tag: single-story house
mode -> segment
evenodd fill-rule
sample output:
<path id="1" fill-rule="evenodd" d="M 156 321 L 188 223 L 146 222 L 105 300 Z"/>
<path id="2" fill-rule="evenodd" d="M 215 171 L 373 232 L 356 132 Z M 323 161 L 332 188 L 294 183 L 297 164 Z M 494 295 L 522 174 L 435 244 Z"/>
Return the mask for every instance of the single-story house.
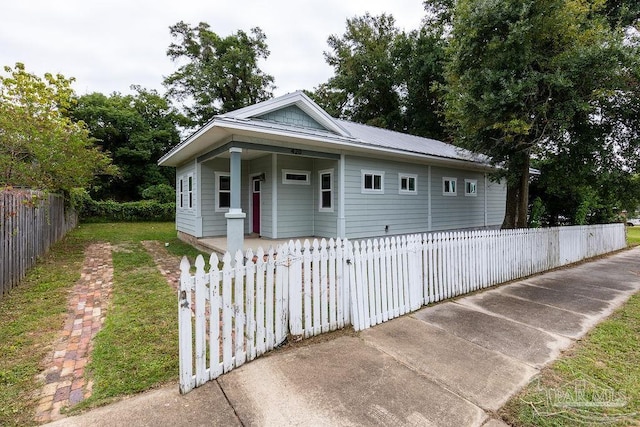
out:
<path id="1" fill-rule="evenodd" d="M 499 227 L 504 217 L 506 185 L 489 180 L 488 174 L 492 171 L 487 158 L 442 142 L 333 118 L 302 92 L 298 91 L 217 116 L 163 156 L 158 164 L 176 168 L 177 207 L 176 226 L 180 237 L 187 240 L 226 235 L 229 250 L 242 248 L 244 234 L 255 234 L 267 239 L 293 238 L 303 236 L 361 238 L 455 229 Z"/>

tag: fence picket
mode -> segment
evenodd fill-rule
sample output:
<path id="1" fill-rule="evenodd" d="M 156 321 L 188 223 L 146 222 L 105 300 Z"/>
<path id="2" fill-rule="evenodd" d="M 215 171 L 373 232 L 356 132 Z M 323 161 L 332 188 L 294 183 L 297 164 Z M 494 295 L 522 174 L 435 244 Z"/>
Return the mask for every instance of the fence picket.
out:
<path id="1" fill-rule="evenodd" d="M 207 289 L 204 267 L 205 263 L 202 255 L 198 255 L 195 262 L 196 267 L 195 282 L 195 355 L 196 377 L 196 387 L 204 384 L 208 379 L 208 374 L 206 371 L 206 321 L 205 316 Z"/>
<path id="2" fill-rule="evenodd" d="M 180 286 L 178 299 L 179 337 L 180 382 L 180 392 L 184 394 L 190 390 L 195 386 L 195 379 L 192 374 L 192 325 L 191 321 L 192 305 L 192 298 L 191 294 L 192 290 L 192 277 L 190 274 L 190 266 L 186 256 L 181 259 L 180 270 Z"/>
<path id="3" fill-rule="evenodd" d="M 223 326 L 222 330 L 223 356 L 223 372 L 227 372 L 231 370 L 233 366 L 233 355 L 232 318 L 233 312 L 232 289 L 232 281 L 233 271 L 231 265 L 231 255 L 227 252 L 223 258 L 223 272 L 222 270 L 223 280 L 222 290 L 223 298 Z"/>
<path id="4" fill-rule="evenodd" d="M 219 261 L 218 257 L 215 252 L 211 254 L 209 263 L 210 267 L 209 297 L 210 309 L 209 344 L 210 347 L 209 352 L 210 360 L 209 364 L 210 368 L 210 379 L 216 379 L 222 372 L 222 365 L 220 362 L 220 310 L 221 306 L 220 283 L 220 272 L 218 267 Z"/>

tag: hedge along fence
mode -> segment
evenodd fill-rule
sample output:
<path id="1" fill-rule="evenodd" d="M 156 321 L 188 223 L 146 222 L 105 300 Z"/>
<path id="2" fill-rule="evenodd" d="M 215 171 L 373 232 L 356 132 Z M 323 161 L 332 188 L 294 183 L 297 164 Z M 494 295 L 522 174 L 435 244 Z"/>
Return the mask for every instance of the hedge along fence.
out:
<path id="1" fill-rule="evenodd" d="M 175 221 L 175 203 L 161 203 L 155 200 L 147 200 L 131 202 L 99 201 L 95 201 L 89 198 L 81 201 L 78 205 L 80 218 L 84 221 L 89 222 L 148 221 Z"/>
<path id="2" fill-rule="evenodd" d="M 29 268 L 35 264 L 37 258 L 47 252 L 51 245 L 61 239 L 66 233 L 77 225 L 77 214 L 72 210 L 66 207 L 62 196 L 31 190 L 12 190 L 0 190 L 0 298 L 19 283 Z"/>

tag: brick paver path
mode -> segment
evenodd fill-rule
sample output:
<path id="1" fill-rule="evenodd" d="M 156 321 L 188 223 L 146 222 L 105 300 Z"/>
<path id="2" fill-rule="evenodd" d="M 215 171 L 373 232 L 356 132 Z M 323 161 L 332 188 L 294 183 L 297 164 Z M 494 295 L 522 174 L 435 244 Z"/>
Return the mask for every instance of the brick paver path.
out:
<path id="1" fill-rule="evenodd" d="M 108 243 L 91 244 L 86 250 L 81 276 L 74 288 L 68 306 L 68 316 L 63 330 L 52 352 L 44 362 L 47 367 L 40 377 L 46 383 L 39 395 L 39 402 L 36 412 L 36 421 L 42 423 L 56 420 L 64 417 L 60 412 L 61 408 L 75 405 L 92 394 L 92 382 L 85 383 L 84 372 L 92 347 L 92 340 L 103 325 L 111 295 L 113 276 L 113 269 L 111 247 Z"/>
<path id="2" fill-rule="evenodd" d="M 171 254 L 167 251 L 162 243 L 158 241 L 143 241 L 142 244 L 150 255 L 152 256 L 156 265 L 161 273 L 176 292 L 179 288 L 180 278 L 180 263 L 181 259 L 177 256 Z"/>

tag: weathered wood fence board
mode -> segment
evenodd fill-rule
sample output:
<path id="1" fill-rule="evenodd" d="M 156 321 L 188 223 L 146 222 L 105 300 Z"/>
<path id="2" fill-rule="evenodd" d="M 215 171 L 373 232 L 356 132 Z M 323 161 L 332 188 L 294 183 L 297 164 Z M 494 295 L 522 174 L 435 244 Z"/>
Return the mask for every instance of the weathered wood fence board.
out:
<path id="1" fill-rule="evenodd" d="M 355 330 L 362 330 L 418 309 L 425 305 L 547 270 L 626 247 L 624 224 L 603 225 L 519 230 L 492 230 L 422 234 L 352 242 L 339 239 L 289 242 L 265 254 L 263 250 L 224 256 L 220 269 L 218 257 L 212 254 L 208 273 L 202 256 L 196 260 L 196 274 L 191 275 L 189 262 L 183 257 L 179 303 L 180 343 L 180 390 L 184 393 L 277 347 L 289 336 L 297 340 L 335 330 L 351 324 Z"/>
<path id="2" fill-rule="evenodd" d="M 29 190 L 14 190 L 0 190 L 0 298 L 19 283 L 26 273 L 28 269 L 34 265 L 37 258 L 45 253 L 51 245 L 61 239 L 67 232 L 75 227 L 77 223 L 77 215 L 65 208 L 64 201 L 61 196 Z"/>

